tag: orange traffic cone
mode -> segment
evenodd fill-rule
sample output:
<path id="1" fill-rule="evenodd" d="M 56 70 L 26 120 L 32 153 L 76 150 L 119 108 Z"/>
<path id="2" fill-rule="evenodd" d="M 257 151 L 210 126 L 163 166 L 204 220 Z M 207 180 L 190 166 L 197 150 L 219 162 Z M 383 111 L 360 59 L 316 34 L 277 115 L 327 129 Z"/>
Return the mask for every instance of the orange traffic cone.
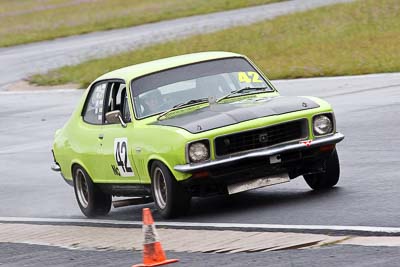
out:
<path id="1" fill-rule="evenodd" d="M 143 264 L 134 265 L 131 267 L 145 267 L 158 266 L 176 262 L 180 261 L 177 259 L 167 259 L 160 242 L 158 241 L 158 237 L 151 212 L 149 208 L 143 208 L 143 225 L 144 239 L 143 260 Z"/>

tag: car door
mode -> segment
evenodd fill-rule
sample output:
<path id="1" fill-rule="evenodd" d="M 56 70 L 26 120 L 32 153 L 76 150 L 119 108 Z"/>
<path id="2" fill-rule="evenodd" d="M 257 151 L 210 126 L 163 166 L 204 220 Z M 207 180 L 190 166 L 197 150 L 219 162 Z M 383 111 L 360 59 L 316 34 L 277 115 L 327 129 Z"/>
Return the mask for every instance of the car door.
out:
<path id="1" fill-rule="evenodd" d="M 99 82 L 91 87 L 82 112 L 82 117 L 79 123 L 79 131 L 75 131 L 76 141 L 77 139 L 75 150 L 80 152 L 81 160 L 86 170 L 90 175 L 94 182 L 102 179 L 102 174 L 101 165 L 98 163 L 101 156 L 101 145 L 102 131 L 104 119 L 104 104 L 106 89 L 106 82 Z"/>
<path id="2" fill-rule="evenodd" d="M 107 178 L 106 183 L 139 183 L 140 181 L 136 167 L 132 155 L 132 147 L 134 140 L 132 140 L 132 132 L 135 130 L 131 122 L 130 124 L 130 115 L 125 83 L 119 80 L 111 81 L 107 87 L 107 91 L 105 113 L 113 111 L 120 111 L 125 125 L 121 125 L 121 123 L 111 124 L 106 121 L 103 127 L 102 153 L 104 160 L 103 170 L 104 174 Z"/>

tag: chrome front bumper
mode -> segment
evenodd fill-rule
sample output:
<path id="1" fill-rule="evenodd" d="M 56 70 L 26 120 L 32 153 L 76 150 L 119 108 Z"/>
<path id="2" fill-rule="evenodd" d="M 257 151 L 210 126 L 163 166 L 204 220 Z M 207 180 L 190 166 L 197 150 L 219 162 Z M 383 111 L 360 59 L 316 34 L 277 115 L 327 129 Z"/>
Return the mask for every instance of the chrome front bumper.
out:
<path id="1" fill-rule="evenodd" d="M 206 169 L 229 163 L 231 163 L 245 159 L 252 158 L 267 156 L 272 156 L 274 155 L 292 151 L 298 151 L 311 148 L 332 144 L 336 144 L 344 139 L 344 135 L 340 133 L 336 133 L 330 136 L 317 138 L 311 141 L 302 141 L 298 143 L 294 144 L 287 144 L 250 152 L 243 154 L 232 156 L 227 158 L 219 159 L 214 160 L 205 162 L 180 165 L 175 165 L 174 170 L 185 173 L 192 173 L 199 170 Z"/>

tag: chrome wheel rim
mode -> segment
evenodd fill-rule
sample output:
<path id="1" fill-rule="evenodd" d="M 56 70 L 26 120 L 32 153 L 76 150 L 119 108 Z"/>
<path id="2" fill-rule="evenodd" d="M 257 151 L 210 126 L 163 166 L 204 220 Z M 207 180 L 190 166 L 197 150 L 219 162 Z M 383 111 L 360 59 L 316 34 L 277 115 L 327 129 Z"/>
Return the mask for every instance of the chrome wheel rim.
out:
<path id="1" fill-rule="evenodd" d="M 159 167 L 157 167 L 154 172 L 154 187 L 155 199 L 158 205 L 162 210 L 166 207 L 167 199 L 167 190 L 166 181 L 164 175 L 162 171 Z"/>
<path id="2" fill-rule="evenodd" d="M 80 204 L 85 208 L 89 207 L 88 206 L 89 193 L 88 189 L 88 185 L 86 179 L 86 177 L 82 170 L 78 169 L 77 171 L 75 180 L 77 193 L 77 197 Z"/>

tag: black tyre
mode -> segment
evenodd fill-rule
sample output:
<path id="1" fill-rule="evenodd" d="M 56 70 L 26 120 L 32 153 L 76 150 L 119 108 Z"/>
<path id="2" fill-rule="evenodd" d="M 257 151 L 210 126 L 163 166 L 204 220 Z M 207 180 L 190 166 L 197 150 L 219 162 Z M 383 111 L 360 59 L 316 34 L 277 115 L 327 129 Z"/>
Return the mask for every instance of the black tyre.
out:
<path id="1" fill-rule="evenodd" d="M 326 171 L 323 173 L 312 174 L 308 175 L 304 175 L 304 178 L 306 182 L 312 189 L 317 190 L 322 190 L 330 188 L 334 186 L 338 183 L 340 174 L 340 167 L 338 155 L 336 150 L 334 150 L 326 161 Z"/>
<path id="2" fill-rule="evenodd" d="M 107 215 L 111 208 L 112 200 L 112 196 L 103 192 L 100 188 L 93 183 L 91 179 L 87 173 L 84 169 L 80 167 L 76 167 L 73 172 L 74 176 L 74 189 L 76 198 L 79 206 L 83 214 L 89 218 L 98 216 Z"/>
<path id="3" fill-rule="evenodd" d="M 177 182 L 175 178 L 166 166 L 160 162 L 157 161 L 152 163 L 151 170 L 151 175 L 152 183 L 151 185 L 153 198 L 157 208 L 160 212 L 163 218 L 173 218 L 187 213 L 190 207 L 190 202 L 191 198 L 190 196 L 181 185 Z"/>

